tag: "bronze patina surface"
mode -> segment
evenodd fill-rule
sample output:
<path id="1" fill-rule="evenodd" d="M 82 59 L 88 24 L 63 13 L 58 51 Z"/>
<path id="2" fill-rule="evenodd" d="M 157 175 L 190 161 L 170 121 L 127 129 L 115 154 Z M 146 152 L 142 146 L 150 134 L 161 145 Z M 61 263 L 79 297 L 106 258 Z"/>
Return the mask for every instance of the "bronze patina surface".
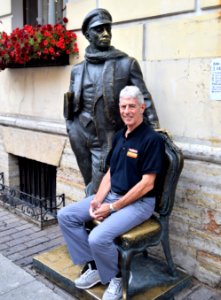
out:
<path id="1" fill-rule="evenodd" d="M 177 270 L 177 276 L 175 277 L 169 275 L 167 271 L 167 264 L 152 257 L 147 258 L 142 255 L 138 255 L 133 260 L 131 267 L 133 277 L 130 285 L 129 286 L 129 294 L 131 300 L 154 300 L 167 299 L 171 300 L 175 294 L 185 287 L 190 282 L 191 277 L 180 270 Z M 78 277 L 81 269 L 79 266 L 73 265 L 65 246 L 62 246 L 41 254 L 34 257 L 33 263 L 36 270 L 62 288 L 82 300 L 100 300 L 106 287 L 100 284 L 88 290 L 81 290 L 76 288 L 73 281 Z"/>

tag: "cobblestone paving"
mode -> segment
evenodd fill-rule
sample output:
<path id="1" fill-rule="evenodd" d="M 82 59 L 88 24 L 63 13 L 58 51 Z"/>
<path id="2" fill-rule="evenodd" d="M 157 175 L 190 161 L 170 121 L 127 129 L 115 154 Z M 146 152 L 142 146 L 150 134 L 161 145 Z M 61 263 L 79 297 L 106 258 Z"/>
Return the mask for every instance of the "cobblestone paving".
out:
<path id="1" fill-rule="evenodd" d="M 55 224 L 41 230 L 37 225 L 30 222 L 0 206 L 0 253 L 12 261 L 17 265 L 24 269 L 38 280 L 42 282 L 65 300 L 70 300 L 76 299 L 49 281 L 39 274 L 35 272 L 33 268 L 32 261 L 32 257 L 37 254 L 48 250 L 65 243 L 62 237 L 58 226 Z"/>
<path id="2" fill-rule="evenodd" d="M 64 244 L 64 241 L 61 235 L 58 225 L 55 224 L 41 230 L 37 225 L 30 222 L 0 206 L 0 253 L 28 272 L 38 280 L 42 282 L 65 300 L 77 299 L 75 298 L 59 288 L 39 274 L 37 274 L 33 268 L 32 261 L 32 257 L 37 254 L 41 253 L 60 245 Z M 213 289 L 201 284 L 194 279 L 191 285 L 176 296 L 174 300 L 221 300 L 221 290 Z"/>

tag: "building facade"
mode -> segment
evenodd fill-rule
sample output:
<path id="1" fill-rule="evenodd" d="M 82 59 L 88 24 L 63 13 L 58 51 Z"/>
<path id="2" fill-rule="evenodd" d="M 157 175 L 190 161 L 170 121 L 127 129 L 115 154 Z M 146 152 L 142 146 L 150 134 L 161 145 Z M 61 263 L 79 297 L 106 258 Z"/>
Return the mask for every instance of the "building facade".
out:
<path id="1" fill-rule="evenodd" d="M 161 126 L 170 132 L 175 142 L 183 151 L 185 158 L 185 163 L 176 194 L 176 200 L 170 224 L 170 234 L 173 254 L 176 264 L 201 281 L 214 286 L 220 286 L 221 280 L 221 121 L 221 99 L 220 95 L 221 83 L 219 68 L 215 69 L 216 64 L 221 65 L 221 0 L 120 0 L 74 0 L 58 1 L 44 0 L 32 1 L 32 9 L 35 13 L 30 14 L 30 1 L 14 0 L 5 0 L 0 9 L 0 30 L 10 33 L 17 26 L 21 27 L 27 22 L 56 22 L 65 15 L 68 19 L 67 27 L 77 33 L 80 52 L 78 60 L 70 59 L 70 65 L 59 67 L 25 68 L 9 69 L 0 72 L 0 172 L 4 172 L 5 183 L 10 186 L 21 187 L 23 170 L 30 176 L 27 183 L 36 182 L 36 171 L 39 177 L 52 177 L 51 184 L 55 194 L 65 193 L 66 202 L 79 201 L 84 195 L 84 185 L 68 140 L 63 115 L 63 94 L 68 90 L 70 77 L 71 65 L 82 60 L 87 42 L 80 30 L 83 17 L 93 8 L 100 7 L 108 9 L 113 16 L 112 43 L 115 47 L 126 52 L 137 59 L 141 66 L 147 86 L 153 97 Z M 160 250 L 154 250 L 160 254 Z"/>

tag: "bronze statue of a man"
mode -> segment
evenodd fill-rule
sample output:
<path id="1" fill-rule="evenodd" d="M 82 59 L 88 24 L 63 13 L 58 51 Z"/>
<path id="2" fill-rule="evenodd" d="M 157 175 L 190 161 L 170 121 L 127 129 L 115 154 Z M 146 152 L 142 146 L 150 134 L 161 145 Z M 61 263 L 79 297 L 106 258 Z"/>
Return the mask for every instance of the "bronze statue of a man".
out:
<path id="1" fill-rule="evenodd" d="M 74 152 L 86 186 L 86 194 L 89 195 L 95 193 L 104 174 L 106 157 L 112 145 L 112 138 L 115 132 L 123 126 L 119 113 L 119 93 L 126 85 L 136 85 L 143 93 L 147 108 L 144 114 L 146 121 L 154 127 L 159 127 L 158 119 L 151 96 L 146 87 L 139 64 L 134 58 L 130 57 L 125 53 L 111 46 L 111 30 L 112 18 L 110 14 L 107 10 L 99 8 L 93 10 L 86 15 L 82 25 L 82 32 L 90 44 L 86 49 L 85 54 L 85 60 L 74 66 L 71 72 L 71 78 L 69 91 L 72 95 L 73 107 L 73 117 L 66 120 L 68 134 L 70 139 L 71 146 Z"/>

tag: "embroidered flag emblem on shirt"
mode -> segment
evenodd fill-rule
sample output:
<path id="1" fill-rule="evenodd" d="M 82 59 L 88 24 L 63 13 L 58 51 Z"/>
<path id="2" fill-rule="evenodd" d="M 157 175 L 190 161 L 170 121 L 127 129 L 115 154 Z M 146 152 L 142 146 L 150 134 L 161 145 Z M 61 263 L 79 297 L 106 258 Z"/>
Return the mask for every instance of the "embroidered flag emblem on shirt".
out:
<path id="1" fill-rule="evenodd" d="M 137 158 L 138 154 L 138 150 L 129 148 L 127 153 L 127 157 L 128 156 L 132 158 Z"/>

